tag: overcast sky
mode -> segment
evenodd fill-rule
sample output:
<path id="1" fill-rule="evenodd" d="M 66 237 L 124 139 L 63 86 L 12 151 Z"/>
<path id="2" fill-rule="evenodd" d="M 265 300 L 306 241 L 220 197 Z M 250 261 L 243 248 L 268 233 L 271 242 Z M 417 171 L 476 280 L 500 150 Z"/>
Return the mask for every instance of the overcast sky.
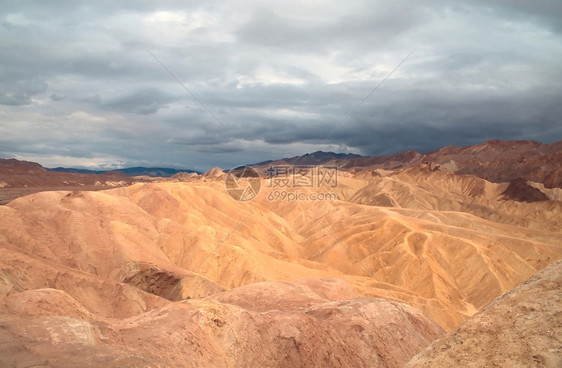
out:
<path id="1" fill-rule="evenodd" d="M 321 150 L 376 155 L 408 150 L 429 151 L 445 145 L 471 145 L 490 139 L 532 139 L 547 143 L 562 140 L 562 1 L 492 1 L 218 1 L 95 1 L 81 4 L 77 1 L 3 1 L 0 7 L 0 156 L 36 161 L 48 167 L 63 166 L 106 168 L 142 165 L 205 170 L 216 165 L 223 168 Z M 400 66 L 360 107 L 356 108 L 396 67 Z M 160 63 L 164 65 L 197 99 L 192 96 Z"/>

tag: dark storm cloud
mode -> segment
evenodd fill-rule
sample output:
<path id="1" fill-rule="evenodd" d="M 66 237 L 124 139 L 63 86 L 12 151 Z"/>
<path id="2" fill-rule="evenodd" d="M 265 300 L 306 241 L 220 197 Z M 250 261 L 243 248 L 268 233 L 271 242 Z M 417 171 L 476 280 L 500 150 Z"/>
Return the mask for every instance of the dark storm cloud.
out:
<path id="1" fill-rule="evenodd" d="M 558 1 L 542 0 L 538 1 L 514 0 L 477 0 L 472 3 L 486 7 L 495 13 L 500 17 L 504 17 L 509 20 L 512 17 L 516 17 L 513 21 L 524 21 L 538 23 L 558 33 L 562 32 L 562 3 Z"/>
<path id="2" fill-rule="evenodd" d="M 562 3 L 551 1 L 390 1 L 325 2 L 321 7 L 310 2 L 290 1 L 264 6 L 253 3 L 161 1 L 156 5 L 151 1 L 98 2 L 36 1 L 7 2 L 0 11 L 0 156 L 37 160 L 49 166 L 67 165 L 84 166 L 146 165 L 188 167 L 203 170 L 216 165 L 226 168 L 246 163 L 296 155 L 320 149 L 367 154 L 387 154 L 410 149 L 429 151 L 448 144 L 460 145 L 473 144 L 489 139 L 532 139 L 548 142 L 562 139 L 561 117 L 562 71 L 558 64 L 562 56 Z M 351 117 L 347 116 L 413 49 L 414 53 Z M 164 64 L 174 77 L 158 63 Z"/>
<path id="3" fill-rule="evenodd" d="M 361 11 L 332 20 L 298 20 L 289 16 L 282 17 L 271 10 L 262 8 L 255 12 L 251 20 L 240 28 L 237 33 L 241 41 L 275 49 L 281 49 L 285 52 L 292 51 L 298 53 L 326 53 L 333 52 L 335 47 L 341 50 L 357 44 L 367 45 L 372 48 L 380 47 L 382 43 L 388 43 L 401 34 L 416 26 L 421 19 L 412 11 L 415 7 L 406 6 L 404 1 L 396 1 L 374 6 L 363 6 Z"/>
<path id="4" fill-rule="evenodd" d="M 129 93 L 100 103 L 103 107 L 114 110 L 140 114 L 153 114 L 157 112 L 160 107 L 165 107 L 167 103 L 171 102 L 175 99 L 170 95 L 156 89 L 149 89 L 133 91 Z"/>

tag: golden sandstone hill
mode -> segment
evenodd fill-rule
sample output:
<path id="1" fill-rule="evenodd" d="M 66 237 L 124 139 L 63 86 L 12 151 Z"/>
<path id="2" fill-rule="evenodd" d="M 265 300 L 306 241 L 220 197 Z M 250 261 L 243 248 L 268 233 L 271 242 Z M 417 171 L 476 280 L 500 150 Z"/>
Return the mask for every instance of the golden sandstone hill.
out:
<path id="1" fill-rule="evenodd" d="M 18 198 L 0 208 L 0 365 L 5 366 L 202 366 L 347 366 L 400 367 L 440 335 L 459 326 L 519 283 L 562 257 L 562 204 L 559 190 L 531 169 L 536 182 L 524 180 L 513 196 L 505 195 L 510 183 L 489 181 L 434 161 L 392 169 L 379 167 L 352 167 L 339 171 L 337 186 L 318 189 L 337 194 L 338 200 L 272 200 L 273 189 L 264 177 L 260 194 L 251 202 L 234 201 L 224 189 L 225 173 L 215 169 L 205 175 L 179 175 L 171 179 L 99 191 L 46 191 Z M 532 188 L 547 196 L 545 200 L 525 201 L 517 195 Z M 315 189 L 298 188 L 305 195 Z"/>
<path id="2" fill-rule="evenodd" d="M 562 261 L 558 261 L 527 280 L 506 294 L 498 298 L 481 312 L 432 344 L 408 363 L 407 367 L 449 367 L 453 366 L 472 367 L 497 366 L 506 367 L 549 367 L 556 368 L 562 366 L 562 302 L 561 298 L 562 282 Z"/>

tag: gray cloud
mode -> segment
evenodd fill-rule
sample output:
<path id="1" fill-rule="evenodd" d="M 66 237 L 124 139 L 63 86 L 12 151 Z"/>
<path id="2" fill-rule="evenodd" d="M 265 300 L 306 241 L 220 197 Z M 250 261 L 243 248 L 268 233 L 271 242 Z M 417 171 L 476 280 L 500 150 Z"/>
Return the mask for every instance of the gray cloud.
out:
<path id="1" fill-rule="evenodd" d="M 149 89 L 137 90 L 131 92 L 106 101 L 100 102 L 101 105 L 106 108 L 118 111 L 141 114 L 155 114 L 161 107 L 165 107 L 167 103 L 173 102 L 174 98 L 170 95 L 156 89 L 150 88 Z"/>
<path id="2" fill-rule="evenodd" d="M 452 3 L 447 1 L 384 1 L 326 2 L 321 8 L 308 2 L 291 1 L 265 6 L 246 3 L 162 1 L 100 2 L 86 6 L 77 2 L 55 1 L 23 1 L 6 3 L 0 11 L 0 106 L 0 156 L 34 159 L 49 165 L 70 164 L 75 166 L 150 165 L 198 168 L 204 170 L 213 166 L 232 167 L 240 164 L 296 155 L 318 149 L 370 154 L 385 154 L 411 149 L 427 151 L 449 144 L 461 145 L 478 143 L 487 139 L 532 139 L 548 142 L 562 139 L 560 103 L 562 70 L 558 65 L 562 55 L 562 5 L 552 1 L 466 1 Z M 414 55 L 321 145 L 317 146 L 398 63 L 415 48 Z M 146 51 L 152 52 L 250 151 L 246 152 L 214 118 Z"/>
<path id="3" fill-rule="evenodd" d="M 48 88 L 47 84 L 42 81 L 34 79 L 34 80 L 17 81 L 13 82 L 7 81 L 0 86 L 0 105 L 17 106 L 31 104 L 32 97 L 44 93 Z"/>

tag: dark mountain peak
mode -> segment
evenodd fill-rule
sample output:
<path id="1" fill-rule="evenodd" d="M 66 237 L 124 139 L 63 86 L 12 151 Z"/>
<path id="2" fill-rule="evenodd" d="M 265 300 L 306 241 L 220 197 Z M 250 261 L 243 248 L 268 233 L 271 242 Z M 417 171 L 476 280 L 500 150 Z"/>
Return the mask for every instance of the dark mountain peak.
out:
<path id="1" fill-rule="evenodd" d="M 302 156 L 311 157 L 324 157 L 329 158 L 329 157 L 337 159 L 354 158 L 364 157 L 362 156 L 357 154 L 349 153 L 337 153 L 329 151 L 330 152 L 320 151 L 321 150 L 310 153 L 308 153 Z"/>
<path id="2" fill-rule="evenodd" d="M 5 167 L 10 167 L 31 170 L 45 170 L 45 168 L 41 165 L 37 163 L 28 161 L 19 160 L 14 158 L 6 159 L 1 159 L 0 157 L 0 166 Z"/>
<path id="3" fill-rule="evenodd" d="M 249 166 L 260 166 L 270 164 L 282 163 L 296 165 L 319 165 L 324 164 L 332 160 L 347 160 L 359 158 L 365 157 L 357 154 L 347 153 L 340 153 L 319 151 L 315 151 L 315 152 L 303 154 L 303 155 L 280 159 L 281 160 L 269 160 L 260 162 Z"/>

